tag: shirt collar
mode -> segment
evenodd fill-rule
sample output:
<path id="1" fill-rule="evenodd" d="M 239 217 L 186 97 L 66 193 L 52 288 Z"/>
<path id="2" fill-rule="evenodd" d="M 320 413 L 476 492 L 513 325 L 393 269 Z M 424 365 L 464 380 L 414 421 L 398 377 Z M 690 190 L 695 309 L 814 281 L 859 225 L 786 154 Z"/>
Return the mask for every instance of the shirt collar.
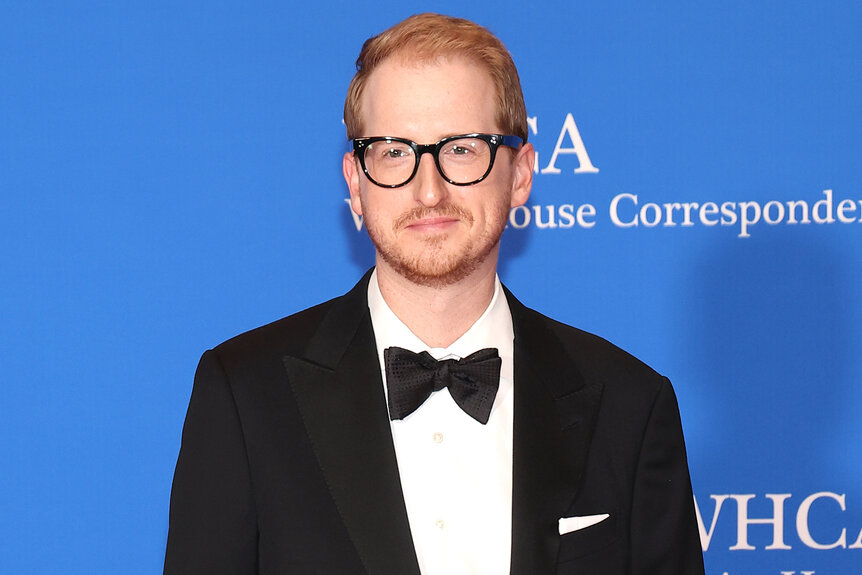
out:
<path id="1" fill-rule="evenodd" d="M 368 287 L 368 303 L 379 354 L 388 347 L 397 346 L 417 353 L 428 351 L 435 359 L 451 358 L 460 359 L 481 349 L 491 347 L 501 350 L 501 354 L 512 347 L 513 333 L 511 313 L 499 277 L 495 277 L 495 289 L 490 303 L 483 313 L 465 333 L 450 345 L 444 348 L 433 348 L 427 345 L 417 336 L 398 318 L 385 301 L 380 291 L 375 270 L 370 279 Z"/>

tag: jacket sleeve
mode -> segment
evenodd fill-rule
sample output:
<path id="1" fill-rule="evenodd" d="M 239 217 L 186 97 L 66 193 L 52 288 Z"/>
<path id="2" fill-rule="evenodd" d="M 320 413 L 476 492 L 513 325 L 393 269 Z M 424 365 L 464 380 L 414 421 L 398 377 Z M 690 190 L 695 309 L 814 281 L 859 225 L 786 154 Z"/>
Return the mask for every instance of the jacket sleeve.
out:
<path id="1" fill-rule="evenodd" d="M 167 545 L 164 570 L 165 575 L 223 574 L 250 575 L 257 573 L 257 521 L 252 492 L 248 459 L 240 419 L 228 380 L 215 351 L 208 351 L 202 357 L 198 367 L 183 430 L 181 447 L 172 486 Z"/>
<path id="2" fill-rule="evenodd" d="M 700 575 L 704 573 L 703 559 L 695 515 L 691 485 L 677 400 L 669 381 L 665 379 L 656 397 L 646 428 L 637 465 L 633 496 L 631 524 L 632 575 Z"/>

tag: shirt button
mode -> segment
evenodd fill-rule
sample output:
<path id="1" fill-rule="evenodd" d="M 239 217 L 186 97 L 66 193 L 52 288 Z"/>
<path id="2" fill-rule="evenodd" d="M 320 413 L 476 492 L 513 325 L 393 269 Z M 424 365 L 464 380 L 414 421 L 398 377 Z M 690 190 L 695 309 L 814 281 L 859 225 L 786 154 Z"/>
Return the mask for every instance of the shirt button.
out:
<path id="1" fill-rule="evenodd" d="M 435 521 L 435 525 L 437 528 L 442 530 L 445 526 L 445 522 L 441 519 L 439 519 Z"/>
<path id="2" fill-rule="evenodd" d="M 439 432 L 435 432 L 432 436 L 432 438 L 433 442 L 438 444 L 443 442 L 443 434 Z"/>

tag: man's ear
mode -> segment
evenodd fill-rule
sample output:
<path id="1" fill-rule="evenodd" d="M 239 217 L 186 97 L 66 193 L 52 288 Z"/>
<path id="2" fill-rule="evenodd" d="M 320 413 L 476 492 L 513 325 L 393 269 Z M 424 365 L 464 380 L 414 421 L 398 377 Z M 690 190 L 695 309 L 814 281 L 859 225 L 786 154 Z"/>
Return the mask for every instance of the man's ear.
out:
<path id="1" fill-rule="evenodd" d="M 513 179 L 511 201 L 510 207 L 513 208 L 525 204 L 529 197 L 531 191 L 535 160 L 535 151 L 531 143 L 525 143 L 518 151 L 513 163 Z"/>
<path id="2" fill-rule="evenodd" d="M 346 152 L 343 157 L 343 174 L 349 190 L 350 198 L 350 204 L 352 209 L 357 215 L 362 216 L 362 211 L 360 197 L 360 175 L 356 160 L 353 152 Z"/>

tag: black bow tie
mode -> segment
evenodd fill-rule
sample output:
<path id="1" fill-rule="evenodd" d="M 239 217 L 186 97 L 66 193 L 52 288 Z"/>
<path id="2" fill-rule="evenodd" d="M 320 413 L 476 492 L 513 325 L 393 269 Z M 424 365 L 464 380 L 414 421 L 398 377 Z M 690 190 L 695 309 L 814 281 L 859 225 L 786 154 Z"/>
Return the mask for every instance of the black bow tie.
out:
<path id="1" fill-rule="evenodd" d="M 496 348 L 482 349 L 460 360 L 448 359 L 436 361 L 427 351 L 418 354 L 400 347 L 391 347 L 384 350 L 384 361 L 386 372 L 390 419 L 402 419 L 415 411 L 433 392 L 448 388 L 453 399 L 466 413 L 481 423 L 486 425 L 498 389 L 502 361 Z"/>

